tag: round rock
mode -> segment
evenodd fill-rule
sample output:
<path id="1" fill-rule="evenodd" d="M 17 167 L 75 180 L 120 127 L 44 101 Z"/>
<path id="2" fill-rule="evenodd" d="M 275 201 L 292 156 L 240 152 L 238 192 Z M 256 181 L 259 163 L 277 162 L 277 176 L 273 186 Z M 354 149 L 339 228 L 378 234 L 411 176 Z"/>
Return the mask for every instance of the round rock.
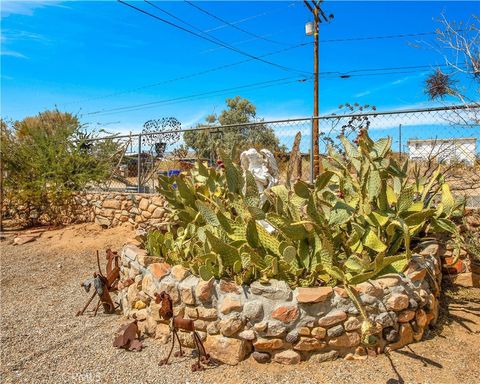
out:
<path id="1" fill-rule="evenodd" d="M 262 364 L 270 362 L 271 358 L 271 356 L 269 353 L 265 352 L 262 352 L 256 351 L 252 353 L 252 356 L 257 362 Z"/>

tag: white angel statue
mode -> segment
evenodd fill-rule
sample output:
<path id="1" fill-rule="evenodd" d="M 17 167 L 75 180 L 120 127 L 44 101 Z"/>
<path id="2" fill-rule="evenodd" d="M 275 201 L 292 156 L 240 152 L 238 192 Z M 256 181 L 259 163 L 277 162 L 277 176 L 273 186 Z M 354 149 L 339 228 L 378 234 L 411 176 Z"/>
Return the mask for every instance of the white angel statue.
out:
<path id="1" fill-rule="evenodd" d="M 250 149 L 241 153 L 240 158 L 240 164 L 245 173 L 246 169 L 251 172 L 255 180 L 260 197 L 260 206 L 262 206 L 266 200 L 265 191 L 278 183 L 279 175 L 278 167 L 276 161 L 272 152 L 266 149 L 262 149 L 259 153 L 255 148 L 250 148 Z M 264 220 L 259 220 L 259 223 L 265 227 L 269 232 L 273 232 L 274 228 L 269 223 Z"/>
<path id="2" fill-rule="evenodd" d="M 262 149 L 259 153 L 255 148 L 250 148 L 250 149 L 241 153 L 240 158 L 241 169 L 250 171 L 254 177 L 261 199 L 262 205 L 265 201 L 264 191 L 270 188 L 278 183 L 279 170 L 276 161 L 272 152 L 266 149 Z"/>

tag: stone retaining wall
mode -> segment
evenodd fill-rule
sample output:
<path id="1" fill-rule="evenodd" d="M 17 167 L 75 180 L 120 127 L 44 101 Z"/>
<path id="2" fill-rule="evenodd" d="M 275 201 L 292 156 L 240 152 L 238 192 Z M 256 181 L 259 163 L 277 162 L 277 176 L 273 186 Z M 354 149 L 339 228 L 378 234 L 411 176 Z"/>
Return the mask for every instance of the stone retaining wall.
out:
<path id="1" fill-rule="evenodd" d="M 165 209 L 166 203 L 160 195 L 145 194 L 107 193 L 97 193 L 93 194 L 83 194 L 81 204 L 89 208 L 93 216 L 93 221 L 105 227 L 114 227 L 125 223 L 129 223 L 136 227 L 155 227 L 159 226 L 166 221 L 166 211 Z"/>
<path id="2" fill-rule="evenodd" d="M 363 359 L 368 355 L 396 349 L 420 339 L 429 332 L 429 325 L 435 324 L 438 314 L 438 298 L 440 291 L 441 268 L 438 257 L 438 244 L 426 242 L 419 253 L 414 256 L 405 275 L 391 274 L 357 285 L 355 289 L 370 318 L 379 324 L 376 336 L 379 341 L 375 348 L 366 348 L 361 345 L 360 329 L 362 322 L 359 312 L 342 287 L 298 288 L 292 291 L 285 282 L 272 280 L 267 284 L 253 283 L 249 286 L 239 286 L 229 281 L 212 279 L 208 282 L 194 276 L 182 266 L 171 267 L 134 245 L 127 245 L 123 248 L 119 298 L 124 315 L 131 317 L 135 314 L 142 333 L 166 344 L 169 340 L 169 325 L 159 317 L 159 306 L 151 299 L 155 292 L 167 291 L 174 300 L 174 314 L 193 319 L 208 352 L 223 363 L 234 365 L 251 355 L 260 363 L 272 361 L 284 364 L 292 364 L 308 359 L 324 361 L 342 357 L 349 359 Z M 194 343 L 189 333 L 179 332 L 181 343 L 187 347 L 193 347 Z"/>
<path id="3" fill-rule="evenodd" d="M 168 221 L 165 208 L 166 203 L 160 195 L 156 194 L 147 194 L 106 192 L 90 193 L 83 192 L 75 195 L 67 211 L 60 211 L 61 219 L 65 224 L 89 222 L 95 222 L 104 227 L 114 227 L 124 224 L 130 224 L 135 227 L 150 228 L 160 227 L 163 222 Z M 13 207 L 6 202 L 4 212 L 8 212 L 8 215 L 25 221 L 29 219 L 38 219 L 36 211 L 32 210 L 25 206 Z M 50 225 L 51 221 L 48 217 L 39 217 L 40 221 Z"/>

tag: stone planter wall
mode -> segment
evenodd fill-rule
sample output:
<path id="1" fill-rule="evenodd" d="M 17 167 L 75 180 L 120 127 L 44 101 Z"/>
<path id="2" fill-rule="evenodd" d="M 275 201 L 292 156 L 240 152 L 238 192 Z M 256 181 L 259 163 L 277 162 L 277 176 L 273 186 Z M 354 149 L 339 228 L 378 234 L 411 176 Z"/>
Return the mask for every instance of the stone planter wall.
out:
<path id="1" fill-rule="evenodd" d="M 284 364 L 292 364 L 308 359 L 323 361 L 341 357 L 349 359 L 363 359 L 368 355 L 396 349 L 420 339 L 429 332 L 429 325 L 435 324 L 438 314 L 438 298 L 440 290 L 441 269 L 438 258 L 438 244 L 426 242 L 419 253 L 415 255 L 405 275 L 392 274 L 357 285 L 355 289 L 360 299 L 366 307 L 370 318 L 380 324 L 377 335 L 380 344 L 374 348 L 361 347 L 360 330 L 362 319 L 357 309 L 342 287 L 298 288 L 292 291 L 285 282 L 272 280 L 266 285 L 255 282 L 248 286 L 239 286 L 229 281 L 213 279 L 207 282 L 190 274 L 188 270 L 179 265 L 171 267 L 134 245 L 126 245 L 122 252 L 122 277 L 119 296 L 124 315 L 131 317 L 135 314 L 142 333 L 165 343 L 169 341 L 169 325 L 159 317 L 159 306 L 151 299 L 155 292 L 166 291 L 173 297 L 175 314 L 195 320 L 195 325 L 209 353 L 215 358 L 227 364 L 236 364 L 251 355 L 259 362 L 273 361 Z M 193 347 L 193 341 L 189 333 L 180 332 L 180 340 L 185 347 Z"/>
<path id="2" fill-rule="evenodd" d="M 166 203 L 160 195 L 156 194 L 118 193 L 113 192 L 109 193 L 89 193 L 83 192 L 75 195 L 69 207 L 68 212 L 62 212 L 62 220 L 65 224 L 89 222 L 95 222 L 104 227 L 114 227 L 124 224 L 130 224 L 135 227 L 150 228 L 154 228 L 162 225 L 162 223 L 168 221 L 165 208 Z M 11 207 L 6 201 L 4 212 L 6 212 L 11 216 L 25 220 L 29 218 L 37 218 L 35 211 L 28 210 L 28 207 Z M 45 223 L 49 225 L 49 219 L 40 217 Z"/>

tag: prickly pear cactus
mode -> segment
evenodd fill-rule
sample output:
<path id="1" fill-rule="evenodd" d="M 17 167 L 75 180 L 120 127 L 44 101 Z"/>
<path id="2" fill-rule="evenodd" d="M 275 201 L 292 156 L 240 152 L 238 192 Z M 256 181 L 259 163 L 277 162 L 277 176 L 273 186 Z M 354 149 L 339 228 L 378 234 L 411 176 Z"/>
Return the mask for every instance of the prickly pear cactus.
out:
<path id="1" fill-rule="evenodd" d="M 357 284 L 387 272 L 402 271 L 412 254 L 411 248 L 420 237 L 436 232 L 455 232 L 456 228 L 450 217 L 462 208 L 453 198 L 448 185 L 444 183 L 440 168 L 428 178 L 407 163 L 400 164 L 392 155 L 390 138 L 373 141 L 366 130 L 361 130 L 353 143 L 343 136 L 340 140 L 344 150 L 339 152 L 329 147 L 327 158 L 323 160 L 324 172 L 311 184 L 301 181 L 288 185 L 273 186 L 266 193 L 267 201 L 260 207 L 259 193 L 253 177 L 249 172 L 244 173 L 226 154 L 221 153 L 224 169 L 210 169 L 200 162 L 186 175 L 179 175 L 172 178 L 160 177 L 159 192 L 165 196 L 176 222 L 169 233 L 150 235 L 147 245 L 149 251 L 175 263 L 183 264 L 204 279 L 225 277 L 233 279 L 240 284 L 272 278 L 283 279 L 293 287 L 342 283 L 346 285 Z M 267 230 L 260 222 L 267 223 L 272 230 Z M 439 200 L 433 197 L 440 193 Z"/>

